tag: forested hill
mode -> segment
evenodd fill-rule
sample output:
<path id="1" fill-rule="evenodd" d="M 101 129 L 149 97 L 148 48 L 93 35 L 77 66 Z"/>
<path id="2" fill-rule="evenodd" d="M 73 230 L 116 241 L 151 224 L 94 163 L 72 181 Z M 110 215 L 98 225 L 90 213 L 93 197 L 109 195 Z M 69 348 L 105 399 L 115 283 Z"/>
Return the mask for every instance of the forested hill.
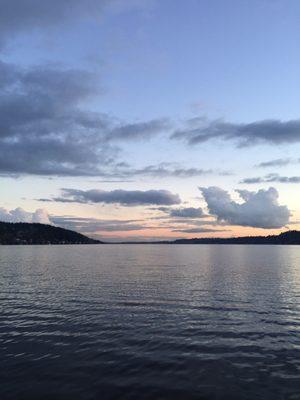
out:
<path id="1" fill-rule="evenodd" d="M 0 222 L 0 244 L 51 244 L 98 244 L 103 242 L 91 239 L 79 233 L 73 231 L 50 225 L 46 225 L 37 223 L 14 223 Z"/>
<path id="2" fill-rule="evenodd" d="M 54 226 L 35 223 L 14 223 L 0 222 L 0 245 L 7 244 L 9 245 L 14 244 L 101 244 L 103 242 L 89 238 L 77 232 Z M 152 242 L 159 244 L 276 244 L 296 244 L 300 245 L 300 231 L 286 231 L 278 235 L 264 236 L 256 236 L 225 238 L 205 238 L 179 239 L 174 241 Z M 144 243 L 149 244 L 150 242 Z"/>
<path id="3" fill-rule="evenodd" d="M 170 243 L 177 244 L 276 244 L 286 244 L 284 245 L 293 244 L 300 244 L 300 231 L 292 230 L 294 231 L 290 231 L 284 232 L 278 235 L 262 236 L 234 237 L 236 238 L 202 238 L 186 239 L 182 239 L 176 240 Z"/>

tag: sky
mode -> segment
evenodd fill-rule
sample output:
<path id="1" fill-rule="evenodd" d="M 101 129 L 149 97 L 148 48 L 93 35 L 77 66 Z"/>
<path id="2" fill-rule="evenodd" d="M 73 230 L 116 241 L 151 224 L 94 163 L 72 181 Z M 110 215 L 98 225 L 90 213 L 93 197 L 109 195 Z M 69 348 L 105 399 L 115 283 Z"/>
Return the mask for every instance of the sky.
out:
<path id="1" fill-rule="evenodd" d="M 55 0 L 0 0 L 0 221 L 48 223 L 77 231 L 107 241 L 139 241 L 202 237 L 223 237 L 277 234 L 288 229 L 300 229 L 300 113 L 300 51 L 300 3 L 296 0 Z"/>

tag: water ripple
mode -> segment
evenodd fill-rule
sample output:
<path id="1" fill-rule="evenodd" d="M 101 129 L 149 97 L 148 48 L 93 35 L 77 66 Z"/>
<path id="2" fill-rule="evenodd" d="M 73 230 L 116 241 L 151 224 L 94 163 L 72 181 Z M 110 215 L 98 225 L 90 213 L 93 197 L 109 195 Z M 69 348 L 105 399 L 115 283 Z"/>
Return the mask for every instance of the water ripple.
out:
<path id="1" fill-rule="evenodd" d="M 261 399 L 265 400 L 300 399 L 300 248 L 295 246 L 128 246 L 4 246 L 0 248 L 1 277 L 0 282 L 0 352 L 1 359 L 0 400 L 19 399 L 139 399 Z"/>

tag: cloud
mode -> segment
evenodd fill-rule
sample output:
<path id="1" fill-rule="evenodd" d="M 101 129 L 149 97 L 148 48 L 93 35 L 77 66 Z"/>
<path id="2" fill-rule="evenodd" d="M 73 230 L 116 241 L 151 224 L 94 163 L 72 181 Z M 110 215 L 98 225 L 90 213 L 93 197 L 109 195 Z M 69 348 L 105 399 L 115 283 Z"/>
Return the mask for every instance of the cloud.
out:
<path id="1" fill-rule="evenodd" d="M 180 224 L 165 224 L 153 226 L 147 225 L 147 221 L 136 219 L 123 220 L 113 219 L 105 219 L 89 218 L 70 216 L 51 216 L 51 222 L 64 228 L 74 230 L 86 234 L 93 234 L 103 232 L 127 232 L 153 229 L 157 230 L 162 229 L 169 229 L 173 232 L 192 233 L 201 233 L 220 232 L 227 231 L 224 229 L 216 229 L 198 226 L 197 227 L 196 221 L 191 223 L 191 219 L 185 222 L 189 225 L 182 224 L 182 219 L 177 221 Z M 216 221 L 203 221 L 201 225 L 210 225 L 211 222 L 214 225 L 218 225 Z"/>
<path id="2" fill-rule="evenodd" d="M 96 134 L 108 128 L 109 120 L 106 116 L 81 110 L 80 103 L 94 94 L 97 78 L 89 72 L 80 70 L 71 70 L 45 66 L 26 69 L 22 69 L 6 63 L 0 62 L 0 69 L 4 77 L 0 82 L 0 173 L 4 174 L 79 175 L 96 174 L 98 167 L 98 159 L 108 161 L 111 156 L 111 150 L 100 146 Z"/>
<path id="3" fill-rule="evenodd" d="M 274 119 L 257 121 L 250 123 L 235 123 L 227 122 L 221 119 L 211 120 L 211 121 L 204 118 L 194 118 L 186 122 L 186 126 L 182 129 L 177 130 L 172 134 L 171 138 L 184 140 L 190 145 L 194 145 L 208 141 L 212 139 L 235 140 L 240 147 L 251 146 L 262 143 L 275 144 L 274 145 L 295 143 L 300 142 L 300 120 L 283 121 Z"/>
<path id="4" fill-rule="evenodd" d="M 280 206 L 278 203 L 278 193 L 276 189 L 271 187 L 267 190 L 262 189 L 256 192 L 252 192 L 245 190 L 237 190 L 243 202 L 239 203 L 231 199 L 230 195 L 224 190 L 218 187 L 201 187 L 200 189 L 206 202 L 210 213 L 217 217 L 218 221 L 225 222 L 231 225 L 249 226 L 259 228 L 272 229 L 281 228 L 287 225 L 291 214 L 289 210 L 286 206 Z"/>
<path id="5" fill-rule="evenodd" d="M 209 228 L 187 228 L 185 229 L 175 229 L 171 230 L 174 232 L 191 233 L 214 233 L 225 232 L 229 230 L 220 230 Z"/>
<path id="6" fill-rule="evenodd" d="M 199 168 L 186 168 L 177 166 L 170 163 L 161 163 L 157 165 L 149 165 L 145 167 L 138 169 L 128 169 L 122 172 L 127 176 L 150 176 L 163 178 L 164 177 L 170 177 L 185 178 L 204 175 L 213 173 L 213 170 L 207 170 Z"/>
<path id="7" fill-rule="evenodd" d="M 0 61 L 0 174 L 24 174 L 74 176 L 100 176 L 109 178 L 115 176 L 120 150 L 116 143 L 121 137 L 123 141 L 149 137 L 164 129 L 166 125 L 166 120 L 154 120 L 129 124 L 102 113 L 89 111 L 81 105 L 99 93 L 99 77 L 90 71 L 75 69 L 66 69 L 55 66 L 40 66 L 28 68 L 22 68 Z"/>
<path id="8" fill-rule="evenodd" d="M 196 220 L 189 218 L 180 217 L 177 219 L 171 219 L 171 220 L 159 225 L 153 224 L 149 225 L 149 221 L 154 220 L 151 217 L 148 221 L 143 219 L 129 219 L 125 220 L 115 219 L 103 219 L 73 216 L 65 215 L 61 216 L 51 215 L 50 220 L 53 224 L 64 228 L 74 230 L 83 234 L 97 236 L 97 234 L 119 232 L 128 232 L 154 230 L 161 230 L 159 229 L 170 230 L 171 232 L 192 233 L 208 233 L 215 232 L 217 233 L 227 231 L 227 229 L 217 229 L 210 227 L 201 226 L 204 225 L 212 225 L 216 226 L 223 225 L 216 222 L 218 221 Z"/>
<path id="9" fill-rule="evenodd" d="M 281 183 L 289 183 L 296 184 L 300 183 L 300 176 L 293 176 L 291 177 L 281 176 L 277 174 L 273 173 L 269 174 L 264 177 L 244 178 L 240 183 L 250 184 L 267 183 L 274 183 L 272 182 Z"/>
<path id="10" fill-rule="evenodd" d="M 51 216 L 51 220 L 54 224 L 62 227 L 68 229 L 74 230 L 86 234 L 100 232 L 126 232 L 143 230 L 152 228 L 140 223 L 140 220 L 118 220 L 114 219 L 112 220 L 92 218 L 86 218 L 70 216 Z"/>
<path id="11" fill-rule="evenodd" d="M 166 119 L 154 119 L 149 121 L 143 122 L 138 122 L 131 124 L 125 124 L 114 128 L 107 136 L 107 140 L 132 140 L 136 139 L 140 140 L 143 139 L 147 139 L 161 132 L 170 128 L 170 124 L 169 120 L 165 118 Z"/>
<path id="12" fill-rule="evenodd" d="M 137 168 L 131 167 L 128 163 L 124 162 L 120 162 L 116 164 L 114 169 L 111 173 L 111 177 L 118 178 L 125 179 L 137 177 L 141 176 L 145 176 L 161 178 L 171 177 L 182 178 L 189 178 L 193 177 L 206 175 L 210 174 L 214 174 L 224 176 L 232 175 L 230 172 L 214 170 L 211 169 L 193 168 L 184 167 L 177 163 L 166 162 L 162 162 L 156 165 L 147 165 L 141 168 Z"/>
<path id="13" fill-rule="evenodd" d="M 170 214 L 171 217 L 194 218 L 200 218 L 204 216 L 203 210 L 200 208 L 189 207 L 185 208 L 171 209 L 169 214 Z"/>
<path id="14" fill-rule="evenodd" d="M 172 205 L 181 203 L 180 197 L 178 195 L 166 190 L 149 190 L 145 191 L 137 190 L 115 190 L 109 191 L 92 189 L 92 190 L 62 189 L 62 196 L 51 199 L 48 201 L 65 202 L 73 202 L 85 204 L 90 203 L 119 204 L 125 206 L 159 205 Z M 46 199 L 39 199 L 45 202 Z"/>
<path id="15" fill-rule="evenodd" d="M 126 162 L 118 162 L 115 169 L 113 173 L 115 177 L 119 177 L 124 179 L 134 177 L 142 176 L 146 176 L 162 178 L 170 177 L 183 178 L 189 178 L 198 176 L 209 175 L 214 174 L 222 176 L 228 176 L 233 174 L 227 171 L 208 169 L 199 168 L 193 167 L 183 167 L 180 163 L 174 162 L 161 162 L 155 165 L 147 165 L 141 168 L 135 168 Z"/>
<path id="16" fill-rule="evenodd" d="M 261 168 L 276 167 L 280 167 L 288 165 L 292 163 L 292 160 L 288 158 L 282 158 L 280 159 L 276 159 L 265 162 L 262 162 L 257 165 L 257 167 Z"/>
<path id="17" fill-rule="evenodd" d="M 172 169 L 152 166 L 150 167 L 146 167 L 142 169 L 135 171 L 137 172 L 133 175 L 138 175 L 158 177 L 162 178 L 165 177 L 188 178 L 198 176 L 202 176 L 210 173 L 212 172 L 207 170 L 196 168 L 178 168 Z"/>
<path id="18" fill-rule="evenodd" d="M 186 219 L 193 218 L 201 218 L 205 217 L 205 216 L 202 209 L 200 208 L 189 207 L 183 208 L 176 208 L 160 207 L 155 209 L 167 213 L 170 217 L 183 218 L 188 218 Z"/>
<path id="19" fill-rule="evenodd" d="M 47 211 L 43 209 L 38 209 L 34 212 L 28 212 L 23 209 L 19 207 L 19 208 L 14 209 L 12 210 L 8 210 L 4 208 L 0 208 L 0 221 L 5 222 L 21 222 L 34 223 L 51 224 Z"/>
<path id="20" fill-rule="evenodd" d="M 19 175 L 24 174 L 70 176 L 92 176 L 113 177 L 116 159 L 121 151 L 115 142 L 150 138 L 168 127 L 167 119 L 153 119 L 149 121 L 124 122 L 102 113 L 88 110 L 88 101 L 101 92 L 98 76 L 90 71 L 58 67 L 57 65 L 45 65 L 22 67 L 0 60 L 0 175 Z M 49 33 L 49 28 L 59 26 L 64 27 L 69 22 L 79 21 L 86 23 L 87 19 L 97 20 L 104 11 L 124 12 L 132 7 L 142 9 L 147 6 L 147 0 L 129 0 L 122 3 L 118 0 L 55 0 L 51 1 L 29 0 L 0 0 L 0 46 L 20 35 L 37 32 Z"/>

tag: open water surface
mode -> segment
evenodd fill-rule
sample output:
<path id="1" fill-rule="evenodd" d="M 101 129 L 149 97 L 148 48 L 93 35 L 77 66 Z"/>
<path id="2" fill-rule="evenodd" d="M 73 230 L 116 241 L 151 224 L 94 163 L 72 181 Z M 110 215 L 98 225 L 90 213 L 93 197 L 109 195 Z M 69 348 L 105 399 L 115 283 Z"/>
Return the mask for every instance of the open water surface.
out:
<path id="1" fill-rule="evenodd" d="M 300 246 L 160 245 L 84 245 L 78 246 L 0 246 L 0 400 L 113 399 L 243 399 L 300 399 Z"/>

